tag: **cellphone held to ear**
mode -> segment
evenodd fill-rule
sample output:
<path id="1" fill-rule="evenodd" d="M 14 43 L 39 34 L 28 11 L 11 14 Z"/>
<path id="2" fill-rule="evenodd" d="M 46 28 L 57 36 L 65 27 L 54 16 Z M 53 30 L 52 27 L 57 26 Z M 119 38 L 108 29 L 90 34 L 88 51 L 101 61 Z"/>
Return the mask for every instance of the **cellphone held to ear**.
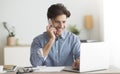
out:
<path id="1" fill-rule="evenodd" d="M 49 25 L 51 25 L 51 27 L 53 27 L 52 20 L 50 18 L 48 21 Z"/>
<path id="2" fill-rule="evenodd" d="M 52 20 L 50 19 L 48 19 L 48 22 L 50 26 L 50 28 L 55 28 L 55 30 L 57 30 L 54 26 L 53 27 Z M 56 31 L 55 32 L 54 30 L 54 34 L 56 34 Z"/>

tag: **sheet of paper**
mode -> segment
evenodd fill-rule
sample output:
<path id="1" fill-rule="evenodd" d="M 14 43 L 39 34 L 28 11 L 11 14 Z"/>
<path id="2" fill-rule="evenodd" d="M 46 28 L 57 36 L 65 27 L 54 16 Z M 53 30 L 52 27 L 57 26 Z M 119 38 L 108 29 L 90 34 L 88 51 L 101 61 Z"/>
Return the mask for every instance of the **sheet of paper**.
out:
<path id="1" fill-rule="evenodd" d="M 36 69 L 34 69 L 34 72 L 58 72 L 62 71 L 65 67 L 64 66 L 56 67 L 50 67 L 42 66 L 44 67 L 40 67 Z"/>

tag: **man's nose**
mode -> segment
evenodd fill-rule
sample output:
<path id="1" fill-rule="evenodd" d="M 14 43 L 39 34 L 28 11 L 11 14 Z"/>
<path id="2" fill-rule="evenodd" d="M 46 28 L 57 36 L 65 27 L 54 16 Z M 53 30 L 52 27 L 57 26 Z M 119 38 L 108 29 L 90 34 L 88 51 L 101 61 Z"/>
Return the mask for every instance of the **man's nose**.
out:
<path id="1" fill-rule="evenodd" d="M 59 27 L 63 27 L 63 23 L 61 22 L 59 25 Z"/>

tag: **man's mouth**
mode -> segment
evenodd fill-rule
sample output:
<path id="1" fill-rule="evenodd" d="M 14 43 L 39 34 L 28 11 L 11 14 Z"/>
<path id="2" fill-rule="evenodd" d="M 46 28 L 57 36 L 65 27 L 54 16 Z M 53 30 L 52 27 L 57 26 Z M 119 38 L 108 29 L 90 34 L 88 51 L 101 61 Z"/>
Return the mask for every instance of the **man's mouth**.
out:
<path id="1" fill-rule="evenodd" d="M 65 27 L 58 28 L 60 27 L 56 27 L 57 30 L 63 30 L 64 28 Z"/>
<path id="2" fill-rule="evenodd" d="M 57 29 L 57 32 L 61 32 L 63 29 L 64 28 L 61 28 Z"/>

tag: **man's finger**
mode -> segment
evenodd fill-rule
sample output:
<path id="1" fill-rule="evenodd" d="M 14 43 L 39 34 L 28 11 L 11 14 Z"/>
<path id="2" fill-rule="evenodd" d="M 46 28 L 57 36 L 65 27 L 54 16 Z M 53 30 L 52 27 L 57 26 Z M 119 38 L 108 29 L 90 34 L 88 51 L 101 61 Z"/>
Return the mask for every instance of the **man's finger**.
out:
<path id="1" fill-rule="evenodd" d="M 72 68 L 75 69 L 76 69 L 76 65 L 77 65 L 75 61 L 72 65 Z"/>

